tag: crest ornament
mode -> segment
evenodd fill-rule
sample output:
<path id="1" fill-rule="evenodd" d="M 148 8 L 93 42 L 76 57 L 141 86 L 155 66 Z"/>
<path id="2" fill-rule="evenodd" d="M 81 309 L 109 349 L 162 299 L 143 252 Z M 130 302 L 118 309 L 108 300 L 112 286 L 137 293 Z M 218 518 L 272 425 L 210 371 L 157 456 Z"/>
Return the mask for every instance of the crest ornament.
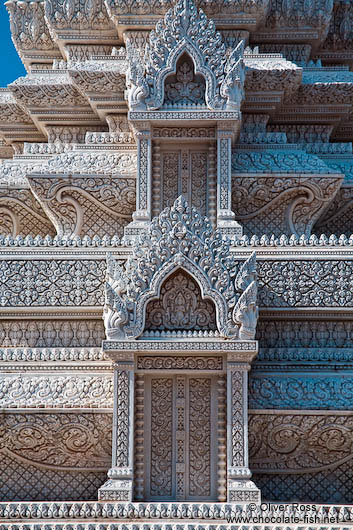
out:
<path id="1" fill-rule="evenodd" d="M 109 255 L 108 260 L 104 317 L 107 337 L 111 340 L 139 339 L 145 328 L 145 315 L 148 301 L 160 299 L 162 283 L 178 270 L 188 274 L 196 281 L 201 292 L 202 299 L 213 301 L 216 311 L 216 326 L 221 337 L 229 339 L 254 339 L 257 317 L 256 297 L 257 293 L 255 258 L 255 253 L 240 267 L 230 252 L 230 241 L 221 234 L 219 230 L 214 231 L 209 220 L 201 215 L 194 207 L 188 205 L 181 195 L 171 207 L 164 209 L 159 216 L 153 219 L 147 231 L 140 236 L 133 249 L 133 255 L 126 263 L 124 268 Z"/>
<path id="2" fill-rule="evenodd" d="M 163 19 L 159 20 L 155 28 L 150 34 L 143 59 L 127 38 L 127 47 L 129 66 L 127 74 L 128 98 L 130 110 L 156 110 L 161 108 L 165 101 L 165 82 L 168 75 L 177 73 L 177 61 L 184 55 L 190 58 L 196 74 L 204 78 L 205 82 L 205 103 L 207 108 L 211 110 L 224 110 L 239 109 L 243 94 L 243 87 L 245 79 L 245 69 L 243 61 L 244 42 L 240 41 L 231 54 L 229 55 L 220 33 L 216 29 L 214 22 L 208 19 L 203 10 L 198 10 L 192 0 L 179 0 L 174 7 L 168 10 Z M 197 104 L 199 99 L 190 98 L 189 105 Z M 192 80 L 190 88 L 195 89 L 195 84 Z"/>

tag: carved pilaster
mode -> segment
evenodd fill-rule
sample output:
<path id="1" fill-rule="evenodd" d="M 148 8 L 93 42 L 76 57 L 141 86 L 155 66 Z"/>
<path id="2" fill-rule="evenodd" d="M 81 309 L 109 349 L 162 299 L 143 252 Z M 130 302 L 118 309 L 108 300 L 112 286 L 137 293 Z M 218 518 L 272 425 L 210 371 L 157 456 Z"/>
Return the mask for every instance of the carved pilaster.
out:
<path id="1" fill-rule="evenodd" d="M 220 502 L 226 502 L 227 484 L 227 444 L 226 421 L 226 376 L 222 374 L 217 380 L 217 394 L 218 402 L 217 425 L 218 452 L 217 475 L 217 500 Z"/>
<path id="2" fill-rule="evenodd" d="M 98 500 L 132 501 L 133 495 L 133 458 L 134 436 L 134 378 L 133 361 L 129 359 L 117 362 L 114 366 L 114 402 L 113 425 L 112 456 L 112 466 L 108 473 L 109 480 L 98 490 Z"/>
<path id="3" fill-rule="evenodd" d="M 144 376 L 136 374 L 135 379 L 135 446 L 134 479 L 135 501 L 142 501 L 144 497 L 144 389 L 145 385 L 144 380 Z"/>
<path id="4" fill-rule="evenodd" d="M 153 140 L 153 176 L 152 193 L 153 191 L 152 203 L 153 217 L 158 216 L 160 212 L 161 196 L 161 155 L 160 142 L 157 140 Z"/>
<path id="5" fill-rule="evenodd" d="M 185 386 L 186 384 L 184 376 L 177 377 L 176 404 L 176 409 L 177 413 L 176 418 L 176 454 L 177 458 L 176 469 L 176 500 L 179 501 L 185 500 L 186 483 L 186 464 L 185 460 L 186 456 L 186 450 L 185 446 L 186 438 L 186 419 Z"/>
<path id="6" fill-rule="evenodd" d="M 242 228 L 236 220 L 235 222 L 235 216 L 231 208 L 231 147 L 233 132 L 232 130 L 221 130 L 220 127 L 217 131 L 217 227 L 225 234 L 232 236 L 242 236 Z"/>
<path id="7" fill-rule="evenodd" d="M 248 465 L 248 440 L 247 385 L 247 373 L 250 367 L 248 364 L 234 364 L 228 360 L 227 369 L 227 483 L 227 498 L 228 502 L 260 502 L 260 491 L 250 479 L 251 475 Z"/>
<path id="8" fill-rule="evenodd" d="M 137 156 L 138 160 L 137 171 L 136 194 L 136 209 L 133 215 L 133 221 L 125 229 L 125 237 L 129 239 L 134 239 L 141 230 L 146 230 L 152 218 L 152 199 L 151 195 L 152 183 L 152 143 L 150 126 L 147 124 L 141 124 L 141 129 L 135 132 L 137 140 Z"/>
<path id="9" fill-rule="evenodd" d="M 216 227 L 217 221 L 217 186 L 216 153 L 216 147 L 213 142 L 208 149 L 208 158 L 209 162 L 208 175 L 208 216 L 211 222 L 213 227 Z"/>

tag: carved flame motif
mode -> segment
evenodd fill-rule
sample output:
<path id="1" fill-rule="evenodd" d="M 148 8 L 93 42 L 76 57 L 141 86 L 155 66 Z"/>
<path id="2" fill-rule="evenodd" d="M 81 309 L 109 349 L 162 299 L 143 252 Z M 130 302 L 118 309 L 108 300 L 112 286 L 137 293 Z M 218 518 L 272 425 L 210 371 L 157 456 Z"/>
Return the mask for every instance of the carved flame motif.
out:
<path id="1" fill-rule="evenodd" d="M 146 329 L 151 330 L 164 330 L 162 329 L 174 330 L 178 329 L 185 330 L 199 330 L 204 329 L 213 330 L 217 330 L 215 315 L 215 310 L 212 302 L 206 300 L 202 300 L 200 290 L 196 282 L 182 271 L 178 271 L 162 285 L 160 299 L 149 303 L 146 312 Z"/>

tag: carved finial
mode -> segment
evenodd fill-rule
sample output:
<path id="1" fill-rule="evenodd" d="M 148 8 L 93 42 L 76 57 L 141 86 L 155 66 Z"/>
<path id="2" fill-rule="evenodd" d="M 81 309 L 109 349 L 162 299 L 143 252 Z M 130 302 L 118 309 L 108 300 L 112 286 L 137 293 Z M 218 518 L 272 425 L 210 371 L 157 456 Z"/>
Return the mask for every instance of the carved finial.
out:
<path id="1" fill-rule="evenodd" d="M 237 291 L 244 291 L 252 282 L 256 280 L 256 254 L 254 250 L 251 255 L 242 265 L 236 277 L 235 282 L 235 287 Z"/>
<path id="2" fill-rule="evenodd" d="M 257 320 L 258 318 L 258 308 L 256 304 L 257 298 L 257 286 L 256 281 L 253 281 L 245 290 L 234 307 L 233 316 L 234 321 L 240 323 L 239 338 L 243 340 L 253 340 L 255 337 Z"/>

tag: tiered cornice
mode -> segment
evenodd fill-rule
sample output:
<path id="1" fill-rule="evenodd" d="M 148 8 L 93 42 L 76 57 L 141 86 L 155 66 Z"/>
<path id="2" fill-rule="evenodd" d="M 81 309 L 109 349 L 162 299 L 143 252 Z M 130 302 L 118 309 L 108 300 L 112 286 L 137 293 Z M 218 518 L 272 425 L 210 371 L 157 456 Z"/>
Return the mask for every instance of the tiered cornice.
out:
<path id="1" fill-rule="evenodd" d="M 263 27 L 259 28 L 255 38 L 257 43 L 264 42 L 306 42 L 311 44 L 316 48 L 325 38 L 329 29 L 334 1 L 332 0 L 314 0 L 307 2 L 304 0 L 271 0 L 269 9 L 266 21 Z"/>
<path id="2" fill-rule="evenodd" d="M 53 39 L 49 27 L 45 18 L 44 11 L 45 2 L 41 0 L 32 2 L 28 1 L 8 0 L 5 4 L 10 15 L 11 28 L 12 38 L 16 48 L 25 66 L 29 70 L 33 64 L 40 63 L 44 64 L 52 62 L 54 58 L 62 58 L 56 42 Z"/>
<path id="3" fill-rule="evenodd" d="M 236 27 L 240 29 L 253 29 L 266 20 L 265 19 L 269 8 L 270 0 L 264 0 L 257 1 L 253 0 L 232 0 L 228 2 L 212 0 L 210 1 L 201 0 L 196 3 L 197 8 L 203 10 L 207 16 L 212 18 L 219 28 L 231 28 Z M 160 17 L 173 7 L 175 3 L 170 0 L 165 1 L 157 0 L 153 2 L 144 2 L 140 0 L 117 1 L 109 0 L 104 0 L 109 14 L 120 34 L 125 28 L 134 29 L 152 29 Z"/>

